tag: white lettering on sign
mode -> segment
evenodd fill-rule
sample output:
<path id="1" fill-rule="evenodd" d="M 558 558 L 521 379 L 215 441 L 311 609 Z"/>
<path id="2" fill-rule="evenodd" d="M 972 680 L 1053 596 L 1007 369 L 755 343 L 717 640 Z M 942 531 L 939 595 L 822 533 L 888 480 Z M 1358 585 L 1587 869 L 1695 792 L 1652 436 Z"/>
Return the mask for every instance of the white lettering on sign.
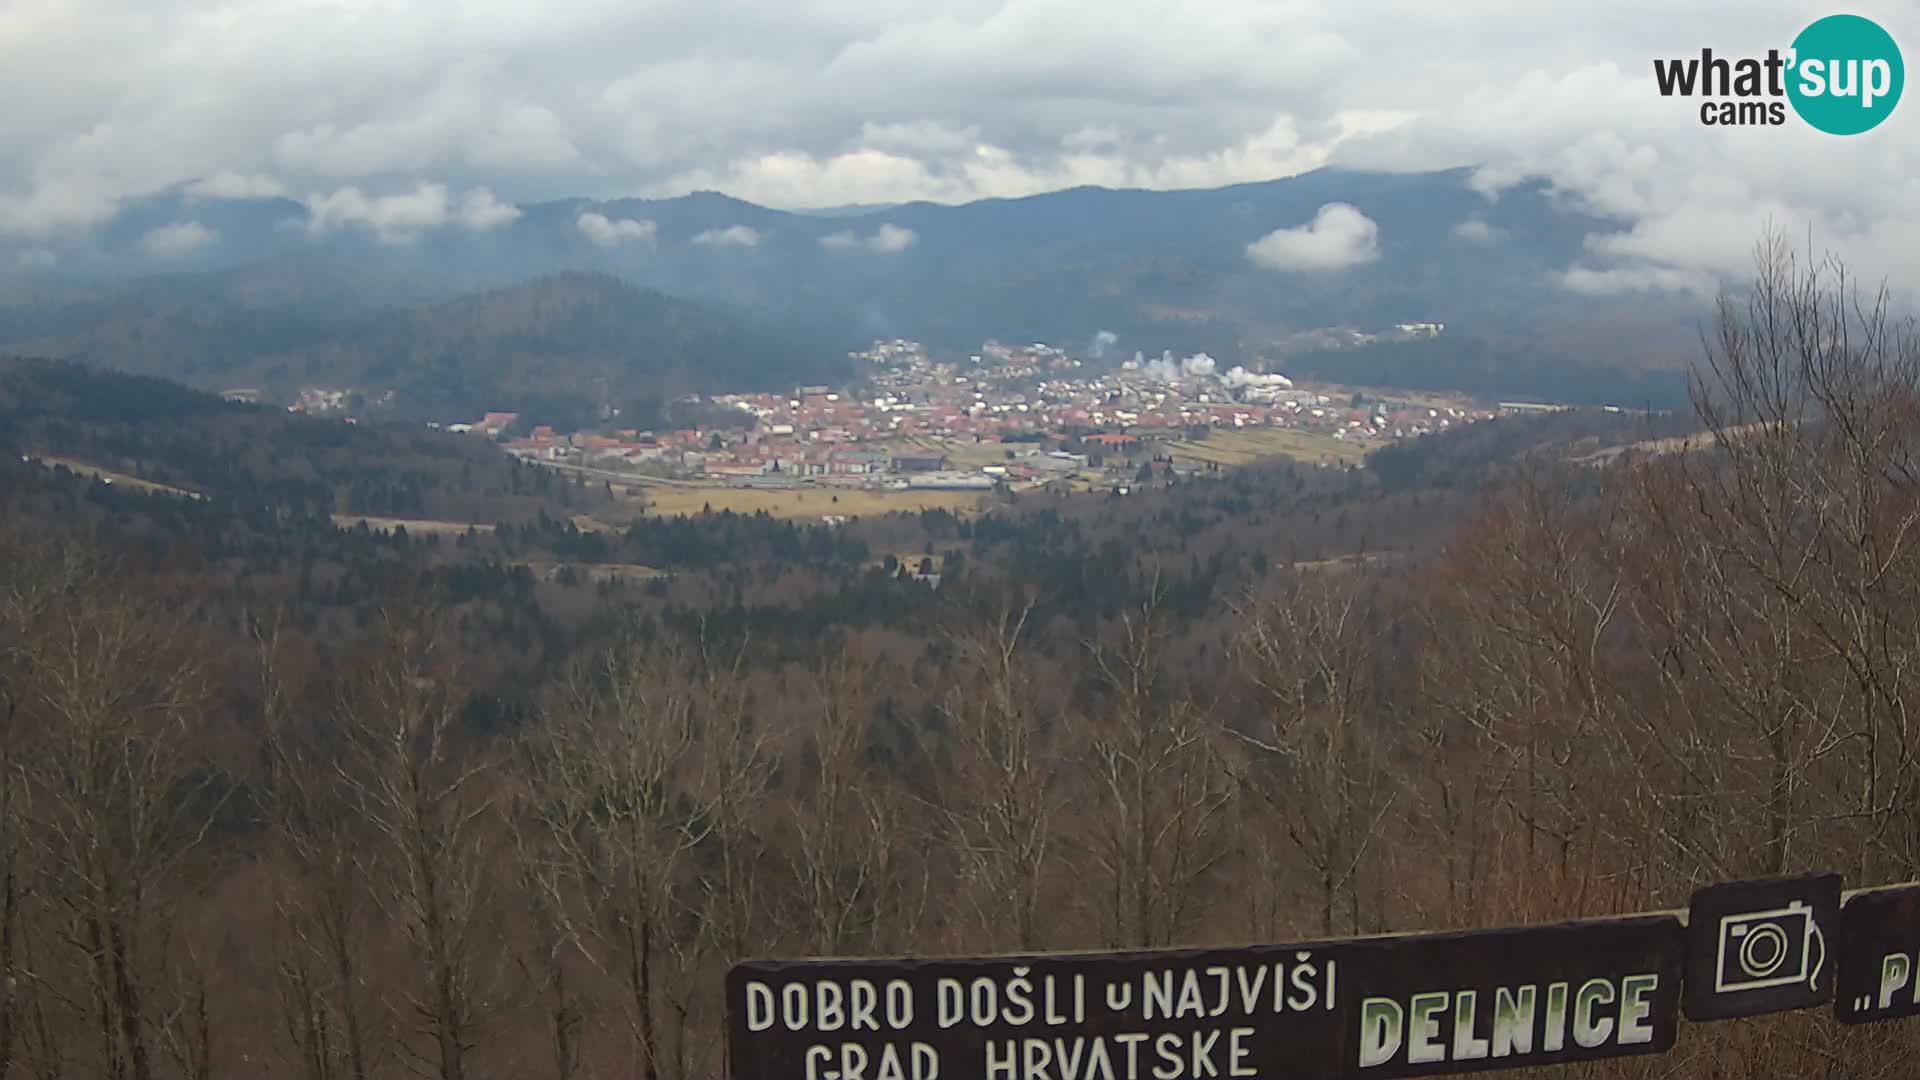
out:
<path id="1" fill-rule="evenodd" d="M 935 987 L 937 1024 L 944 1029 L 966 1023 L 982 1027 L 1003 1023 L 1021 1027 L 1039 1019 L 1048 1026 L 1086 1022 L 1086 977 L 1078 974 L 1067 980 L 1051 975 L 1043 976 L 1036 986 L 1027 967 L 1016 967 L 1004 989 L 992 978 L 983 976 L 967 981 L 951 978 L 939 978 Z"/>
<path id="2" fill-rule="evenodd" d="M 1253 1028 L 1241 1027 L 1229 1029 L 1206 1029 L 1184 1033 L 1124 1033 L 1115 1035 L 989 1040 L 986 1046 L 985 1080 L 1207 1080 L 1258 1077 L 1259 1071 L 1251 1065 Z"/>
<path id="3" fill-rule="evenodd" d="M 1145 1020 L 1216 1018 L 1231 1012 L 1250 1017 L 1265 1010 L 1275 1014 L 1334 1008 L 1338 961 L 1328 960 L 1323 968 L 1309 951 L 1295 952 L 1293 962 L 1180 969 L 1148 970 L 1142 974 L 1139 998 Z M 1115 1011 L 1123 1011 L 1133 1002 L 1132 988 L 1108 986 L 1108 1005 Z"/>
<path id="4" fill-rule="evenodd" d="M 889 1043 L 875 1053 L 860 1044 L 846 1043 L 835 1047 L 820 1045 L 810 1046 L 805 1053 L 805 1080 L 939 1080 L 939 1058 L 933 1048 L 923 1043 L 914 1042 L 903 1053 L 900 1047 Z"/>
<path id="5" fill-rule="evenodd" d="M 1502 1066 L 1519 1067 L 1647 1052 L 1671 1040 L 1684 935 L 1678 919 L 1664 918 L 1617 929 L 1611 925 L 1490 938 L 1484 955 L 1476 942 L 1450 938 L 1430 944 L 1417 937 L 1224 951 L 932 961 L 744 965 L 730 980 L 736 1075 L 803 1080 L 1277 1080 L 1304 1070 L 1319 1074 L 1341 1062 L 1364 1075 L 1394 1076 Z M 1903 1003 L 1920 980 L 1920 961 L 1905 953 L 1874 972 L 1882 998 Z"/>
<path id="6" fill-rule="evenodd" d="M 1404 1003 L 1394 998 L 1370 997 L 1361 1001 L 1358 1068 L 1374 1070 L 1400 1061 L 1410 1065 L 1471 1061 L 1534 1054 L 1537 1034 L 1541 1054 L 1558 1053 L 1572 1044 L 1582 1050 L 1650 1044 L 1654 1041 L 1652 996 L 1659 986 L 1659 974 L 1647 973 L 1616 979 L 1589 979 L 1576 989 L 1566 982 L 1549 983 L 1543 996 L 1538 985 L 1495 988 L 1485 1034 L 1480 1033 L 1481 997 L 1475 990 L 1441 991 L 1413 994 Z M 1535 1008 L 1542 995 L 1547 1003 L 1543 1013 Z"/>
<path id="7" fill-rule="evenodd" d="M 914 1017 L 912 985 L 904 980 L 889 980 L 883 991 L 866 979 L 854 979 L 844 985 L 825 979 L 813 982 L 792 982 L 777 993 L 763 982 L 750 981 L 745 984 L 746 1026 L 752 1032 L 767 1031 L 778 1025 L 793 1031 L 901 1031 L 913 1026 Z"/>

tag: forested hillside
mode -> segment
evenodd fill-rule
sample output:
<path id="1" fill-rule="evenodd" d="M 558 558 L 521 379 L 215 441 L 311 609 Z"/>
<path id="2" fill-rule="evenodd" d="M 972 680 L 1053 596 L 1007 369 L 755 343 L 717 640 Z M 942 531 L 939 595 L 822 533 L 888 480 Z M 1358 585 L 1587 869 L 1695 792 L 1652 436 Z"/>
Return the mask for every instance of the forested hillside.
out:
<path id="1" fill-rule="evenodd" d="M 814 527 L 732 515 L 638 520 L 622 533 L 583 533 L 554 511 L 494 532 L 417 539 L 113 488 L 6 456 L 0 464 L 0 967 L 0 1076 L 628 1076 L 680 1080 L 721 1074 L 722 974 L 739 958 L 1194 945 L 1540 921 L 1678 906 L 1701 881 L 1837 868 L 1861 883 L 1906 880 L 1920 863 L 1920 739 L 1902 719 L 1920 697 L 1920 549 L 1914 537 L 1920 358 L 1897 334 L 1855 335 L 1865 351 L 1790 335 L 1791 316 L 1874 320 L 1782 277 L 1728 320 L 1697 422 L 1730 436 L 1692 452 L 1657 448 L 1683 420 L 1602 413 L 1549 416 L 1454 433 L 1353 470 L 1276 466 L 1227 472 L 1126 498 L 1024 496 L 971 520 L 936 512 Z M 1820 1012 L 1684 1028 L 1674 1056 L 1689 1077 L 1897 1075 L 1916 1049 L 1911 1031 L 1839 1027 Z M 888 554 L 918 550 L 943 561 L 937 589 L 900 574 Z M 1650 447 L 1590 464 L 1596 441 Z"/>
<path id="2" fill-rule="evenodd" d="M 54 462 L 88 466 L 230 502 L 273 503 L 285 512 L 430 518 L 486 524 L 532 516 L 544 506 L 560 511 L 611 507 L 614 501 L 602 485 L 585 485 L 513 459 L 485 440 L 428 430 L 418 424 L 395 422 L 350 423 L 238 403 L 167 381 L 53 361 L 0 358 L 0 448 Z"/>
<path id="3" fill-rule="evenodd" d="M 777 333 L 728 308 L 667 297 L 604 274 L 566 273 L 418 306 L 350 306 L 325 313 L 312 303 L 254 303 L 151 288 L 93 301 L 64 312 L 0 312 L 0 343 L 21 354 L 55 356 L 98 366 L 183 380 L 203 389 L 254 388 L 286 401 L 303 386 L 354 388 L 374 397 L 394 391 L 387 413 L 412 419 L 470 418 L 503 407 L 571 428 L 601 420 L 607 410 L 695 391 L 738 391 L 845 378 L 847 349 L 862 340 L 849 332 L 838 337 L 802 320 Z"/>

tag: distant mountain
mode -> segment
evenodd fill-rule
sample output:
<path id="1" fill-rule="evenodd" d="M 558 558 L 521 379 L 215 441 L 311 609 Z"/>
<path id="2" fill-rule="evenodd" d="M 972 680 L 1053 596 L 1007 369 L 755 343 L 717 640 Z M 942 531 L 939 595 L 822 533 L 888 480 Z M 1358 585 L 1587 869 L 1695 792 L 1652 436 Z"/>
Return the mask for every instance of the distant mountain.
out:
<path id="1" fill-rule="evenodd" d="M 189 279 L 172 292 L 147 280 L 111 299 L 94 299 L 38 319 L 41 336 L 15 342 L 6 351 L 55 356 L 142 374 L 180 378 L 204 388 L 256 387 L 284 399 L 304 385 L 355 386 L 371 400 L 391 389 L 395 414 L 434 419 L 473 417 L 486 410 L 513 408 L 568 427 L 590 420 L 603 407 L 624 408 L 686 392 L 751 389 L 779 376 L 789 384 L 843 376 L 848 341 L 826 344 L 794 332 L 775 332 L 715 305 L 672 298 L 602 273 L 572 272 L 423 305 L 382 309 L 357 296 L 328 316 L 305 304 L 249 306 L 234 295 L 277 295 L 278 286 L 209 276 Z M 36 323 L 31 313 L 15 322 Z"/>
<path id="2" fill-rule="evenodd" d="M 1402 322 L 1443 322 L 1456 340 L 1486 343 L 1533 365 L 1669 367 L 1693 349 L 1697 305 L 1681 300 L 1582 297 L 1561 287 L 1559 275 L 1586 255 L 1588 237 L 1624 226 L 1564 207 L 1544 186 L 1520 186 L 1491 201 L 1472 188 L 1468 170 L 1405 174 L 1323 170 L 1286 179 L 1207 190 L 1151 191 L 1083 187 L 1024 198 L 783 212 L 708 191 L 664 200 L 559 200 L 523 205 L 512 223 L 477 232 L 454 225 L 399 237 L 348 224 L 316 234 L 301 203 L 285 199 L 207 201 L 178 188 L 135 203 L 84 243 L 55 251 L 55 269 L 0 279 L 0 341 L 74 346 L 105 363 L 125 360 L 101 343 L 130 322 L 151 329 L 161 350 L 175 349 L 177 322 L 194 326 L 189 351 L 215 356 L 154 358 L 149 367 L 199 378 L 188 362 L 260 369 L 342 335 L 341 320 L 560 274 L 595 273 L 686 300 L 718 303 L 809 340 L 841 341 L 912 335 L 940 348 L 969 349 L 988 337 L 1084 345 L 1101 329 L 1119 336 L 1114 354 L 1206 351 L 1230 363 L 1277 355 L 1290 335 L 1324 326 L 1374 330 Z M 1247 247 L 1276 230 L 1305 226 L 1331 202 L 1350 203 L 1377 225 L 1377 258 L 1345 269 L 1288 272 L 1255 265 Z M 407 378 L 409 368 L 440 362 L 409 351 L 425 342 L 391 329 L 366 328 L 390 352 L 376 367 Z M 643 320 L 604 323 L 593 331 L 602 353 L 620 333 L 648 334 Z M 154 237 L 177 225 L 198 225 L 197 245 L 155 246 Z M 785 382 L 788 366 L 775 364 L 764 384 Z M 1418 349 L 1393 357 L 1419 367 Z M 119 334 L 118 349 L 146 342 Z"/>
<path id="3" fill-rule="evenodd" d="M 855 204 L 832 207 L 795 209 L 792 213 L 802 216 L 829 218 L 853 217 L 886 212 L 901 204 L 885 203 Z"/>

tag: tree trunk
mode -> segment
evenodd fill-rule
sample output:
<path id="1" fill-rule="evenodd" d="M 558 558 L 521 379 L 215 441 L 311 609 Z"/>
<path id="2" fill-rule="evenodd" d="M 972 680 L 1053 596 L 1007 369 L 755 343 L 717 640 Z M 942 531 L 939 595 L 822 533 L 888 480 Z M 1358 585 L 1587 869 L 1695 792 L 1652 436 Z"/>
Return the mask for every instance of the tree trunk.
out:
<path id="1" fill-rule="evenodd" d="M 653 1005 L 653 927 L 652 918 L 643 918 L 640 929 L 639 966 L 638 978 L 642 1009 L 639 1019 L 643 1054 L 645 1059 L 643 1075 L 644 1080 L 659 1080 L 659 1052 Z"/>
<path id="2" fill-rule="evenodd" d="M 354 990 L 359 980 L 349 938 L 350 918 L 343 907 L 337 907 L 334 916 L 334 925 L 330 934 L 335 976 L 339 985 L 339 1003 L 347 1046 L 348 1069 L 351 1080 L 367 1080 L 367 1068 L 363 1034 L 357 1009 L 354 1004 Z"/>
<path id="3" fill-rule="evenodd" d="M 16 956 L 18 937 L 18 888 L 13 866 L 0 867 L 0 1080 L 5 1080 L 10 1074 L 17 1036 L 15 987 L 17 983 Z"/>
<path id="4" fill-rule="evenodd" d="M 120 924 L 109 923 L 109 960 L 112 977 L 112 986 L 118 1017 L 127 1046 L 131 1080 L 152 1080 L 152 1070 L 142 1025 L 141 1001 L 129 961 L 124 933 Z"/>
<path id="5" fill-rule="evenodd" d="M 464 1021 L 453 957 L 446 939 L 447 931 L 436 867 L 425 850 L 417 850 L 418 865 L 421 876 L 427 959 L 433 980 L 434 1010 L 433 1026 L 439 1052 L 441 1080 L 464 1080 Z M 430 842 L 421 837 L 417 842 L 422 849 Z"/>

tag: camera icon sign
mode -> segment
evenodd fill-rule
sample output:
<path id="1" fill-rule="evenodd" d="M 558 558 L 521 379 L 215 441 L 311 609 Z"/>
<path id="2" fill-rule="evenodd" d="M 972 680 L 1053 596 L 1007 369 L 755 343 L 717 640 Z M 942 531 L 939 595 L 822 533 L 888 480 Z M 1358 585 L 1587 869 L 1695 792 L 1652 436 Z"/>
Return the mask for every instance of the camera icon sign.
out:
<path id="1" fill-rule="evenodd" d="M 1725 915 L 1719 920 L 1718 953 L 1714 971 L 1716 993 L 1736 993 L 1805 983 L 1810 991 L 1818 991 L 1818 980 L 1828 958 L 1824 934 L 1809 904 L 1797 900 L 1776 908 Z"/>
<path id="2" fill-rule="evenodd" d="M 1695 890 L 1689 904 L 1682 1002 L 1685 1015 L 1693 1021 L 1721 1020 L 1820 1006 L 1832 1000 L 1840 961 L 1840 874 L 1820 874 L 1708 884 Z"/>

